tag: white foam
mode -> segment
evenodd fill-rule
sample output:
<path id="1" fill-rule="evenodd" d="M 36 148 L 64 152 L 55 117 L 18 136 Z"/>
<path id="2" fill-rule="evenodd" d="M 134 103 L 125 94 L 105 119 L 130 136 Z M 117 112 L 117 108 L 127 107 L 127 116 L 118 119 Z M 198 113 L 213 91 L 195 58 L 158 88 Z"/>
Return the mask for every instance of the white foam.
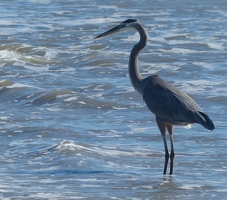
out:
<path id="1" fill-rule="evenodd" d="M 223 48 L 223 43 L 212 43 L 210 42 L 206 44 L 210 47 L 210 48 L 222 50 Z"/>
<path id="2" fill-rule="evenodd" d="M 74 141 L 70 140 L 63 140 L 55 149 L 60 152 L 63 151 L 67 150 L 71 151 L 75 151 L 83 149 L 81 150 L 87 150 L 92 151 L 92 150 L 83 146 L 76 144 Z"/>
<path id="3" fill-rule="evenodd" d="M 16 61 L 21 58 L 21 56 L 18 52 L 10 50 L 1 50 L 0 53 L 0 59 L 2 59 L 4 61 L 10 61 L 8 60 Z"/>
<path id="4" fill-rule="evenodd" d="M 30 87 L 24 84 L 19 83 L 15 83 L 12 85 L 10 85 L 5 88 L 10 88 L 8 89 L 13 88 L 19 88 Z"/>
<path id="5" fill-rule="evenodd" d="M 204 185 L 196 184 L 186 184 L 179 187 L 179 188 L 187 190 L 191 190 L 196 188 L 200 188 Z"/>
<path id="6" fill-rule="evenodd" d="M 187 49 L 181 48 L 173 48 L 169 50 L 163 50 L 161 51 L 167 52 L 181 54 L 185 54 L 198 53 L 198 51 L 196 50 Z"/>
<path id="7" fill-rule="evenodd" d="M 201 66 L 206 69 L 210 69 L 213 68 L 213 65 L 206 62 L 193 62 L 193 64 Z"/>
<path id="8" fill-rule="evenodd" d="M 66 102 L 75 101 L 79 98 L 75 96 L 74 97 L 70 97 L 64 100 Z"/>

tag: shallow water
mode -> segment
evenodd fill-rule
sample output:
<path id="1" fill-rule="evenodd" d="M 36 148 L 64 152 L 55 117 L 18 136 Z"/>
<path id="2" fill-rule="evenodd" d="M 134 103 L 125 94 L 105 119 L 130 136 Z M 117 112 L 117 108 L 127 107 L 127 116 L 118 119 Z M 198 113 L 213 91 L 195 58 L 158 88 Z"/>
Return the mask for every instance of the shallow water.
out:
<path id="1" fill-rule="evenodd" d="M 183 5 L 181 1 L 111 1 L 76 1 L 13 0 L 0 2 L 1 19 L 0 52 L 0 128 L 1 134 L 0 179 L 0 199 L 199 199 L 225 199 L 227 191 L 226 119 L 227 94 L 226 89 L 226 55 L 227 45 L 226 41 L 227 5 L 225 1 L 186 1 Z M 148 45 L 139 56 L 140 69 L 143 76 L 155 73 L 191 95 L 201 107 L 212 119 L 216 127 L 215 131 L 208 131 L 199 125 L 193 125 L 191 129 L 176 126 L 174 138 L 176 156 L 173 176 L 162 175 L 164 156 L 163 142 L 155 121 L 153 114 L 149 112 L 141 98 L 132 87 L 127 72 L 128 56 L 132 47 L 138 40 L 138 34 L 131 31 L 97 40 L 92 39 L 97 35 L 111 28 L 127 18 L 135 18 L 141 21 L 146 27 L 149 37 Z"/>

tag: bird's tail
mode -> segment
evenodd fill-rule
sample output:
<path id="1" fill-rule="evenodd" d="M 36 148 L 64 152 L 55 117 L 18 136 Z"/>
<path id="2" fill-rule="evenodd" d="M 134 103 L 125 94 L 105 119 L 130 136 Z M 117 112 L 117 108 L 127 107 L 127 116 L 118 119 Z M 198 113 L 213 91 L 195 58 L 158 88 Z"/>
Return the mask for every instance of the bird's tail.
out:
<path id="1" fill-rule="evenodd" d="M 199 112 L 200 117 L 201 115 L 201 120 L 200 118 L 199 122 L 201 125 L 209 130 L 211 130 L 215 129 L 214 125 L 212 121 L 209 117 L 209 116 L 202 112 Z"/>

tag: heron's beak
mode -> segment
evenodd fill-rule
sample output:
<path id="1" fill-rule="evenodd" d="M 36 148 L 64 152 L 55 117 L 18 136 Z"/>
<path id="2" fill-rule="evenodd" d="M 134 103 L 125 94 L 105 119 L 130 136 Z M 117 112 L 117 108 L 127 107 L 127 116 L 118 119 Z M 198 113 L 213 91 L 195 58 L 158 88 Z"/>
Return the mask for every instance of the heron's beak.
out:
<path id="1" fill-rule="evenodd" d="M 117 26 L 99 35 L 94 38 L 96 39 L 97 38 L 101 38 L 115 33 L 121 31 L 119 30 L 125 27 L 123 24 L 121 24 Z"/>

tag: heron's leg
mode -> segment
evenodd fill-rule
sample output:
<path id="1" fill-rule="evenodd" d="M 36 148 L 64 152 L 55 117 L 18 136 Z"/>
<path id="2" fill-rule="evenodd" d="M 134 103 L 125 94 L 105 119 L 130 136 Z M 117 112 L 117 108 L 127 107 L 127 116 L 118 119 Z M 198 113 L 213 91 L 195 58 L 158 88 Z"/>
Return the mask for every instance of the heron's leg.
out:
<path id="1" fill-rule="evenodd" d="M 165 149 L 165 162 L 163 174 L 166 174 L 168 162 L 169 160 L 169 154 L 168 150 L 167 143 L 165 135 L 161 135 L 163 136 L 163 140 Z"/>
<path id="2" fill-rule="evenodd" d="M 165 162 L 163 174 L 166 174 L 167 167 L 169 158 L 169 155 L 167 143 L 165 135 L 166 129 L 166 124 L 158 121 L 159 120 L 155 120 L 157 121 L 157 124 L 162 135 L 164 144 L 165 152 Z"/>
<path id="3" fill-rule="evenodd" d="M 173 171 L 173 164 L 175 155 L 174 152 L 173 137 L 173 125 L 168 124 L 167 127 L 168 133 L 169 131 L 170 139 L 171 150 L 170 157 L 170 175 L 172 175 Z"/>

